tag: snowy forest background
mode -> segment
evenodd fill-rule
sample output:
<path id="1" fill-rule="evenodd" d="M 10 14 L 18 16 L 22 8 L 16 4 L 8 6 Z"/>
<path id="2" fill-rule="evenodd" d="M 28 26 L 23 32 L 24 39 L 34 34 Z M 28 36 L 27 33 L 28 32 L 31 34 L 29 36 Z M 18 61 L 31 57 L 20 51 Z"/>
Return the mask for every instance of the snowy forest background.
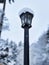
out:
<path id="1" fill-rule="evenodd" d="M 16 42 L 10 41 L 8 40 L 10 39 L 5 40 L 1 38 L 0 39 L 0 63 L 3 63 L 5 65 L 23 65 L 23 61 L 24 55 L 23 57 L 24 49 L 24 43 L 21 42 L 21 41 L 17 44 Z M 49 65 L 49 27 L 48 30 L 42 34 L 36 43 L 32 43 L 29 48 L 30 50 L 30 65 Z M 4 23 L 2 28 L 4 31 L 7 30 L 9 31 L 10 29 L 9 28 L 9 24 L 8 23 Z M 3 21 L 5 22 L 6 21 L 8 21 L 8 20 L 5 16 Z M 1 13 L 3 13 L 1 9 L 0 11 L 0 20 L 1 18 Z M 15 1 L 13 0 L 12 0 L 13 2 Z M 48 16 L 47 18 L 49 19 Z M 9 1 L 10 1 L 11 0 L 9 0 Z M 49 3 L 48 2 L 48 4 L 49 4 Z M 37 7 L 38 7 L 38 6 L 37 5 Z M 40 8 L 40 7 L 39 6 L 39 8 Z M 37 9 L 38 11 L 38 8 Z M 45 13 L 44 12 L 44 14 L 45 14 Z M 44 21 L 45 21 L 45 20 L 44 19 Z M 42 21 L 42 23 L 43 23 L 43 22 Z M 39 26 L 40 26 L 40 25 L 39 24 Z"/>
<path id="2" fill-rule="evenodd" d="M 14 42 L 13 41 L 9 42 L 7 38 L 7 40 L 0 39 L 0 63 L 2 63 L 6 65 L 23 65 L 23 60 L 24 56 L 23 55 L 24 50 L 23 47 L 24 49 L 24 44 L 21 42 L 18 43 L 18 45 Z M 43 34 L 42 34 L 38 41 L 36 43 L 32 43 L 30 47 L 30 65 L 49 65 L 49 29 Z"/>

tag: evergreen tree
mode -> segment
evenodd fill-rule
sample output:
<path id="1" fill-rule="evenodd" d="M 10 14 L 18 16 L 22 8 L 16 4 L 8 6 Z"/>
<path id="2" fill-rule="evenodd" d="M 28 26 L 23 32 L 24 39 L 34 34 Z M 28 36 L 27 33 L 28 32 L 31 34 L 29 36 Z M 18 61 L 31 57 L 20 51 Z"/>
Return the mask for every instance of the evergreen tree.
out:
<path id="1" fill-rule="evenodd" d="M 11 40 L 10 44 L 7 39 L 6 41 L 1 40 L 3 41 L 0 40 L 1 41 L 0 44 L 0 63 L 2 63 L 8 65 L 12 65 L 10 64 L 14 65 L 16 65 L 17 62 L 18 64 L 17 57 L 18 53 L 17 52 L 17 45 L 13 42 Z M 12 61 L 14 63 L 12 64 Z"/>

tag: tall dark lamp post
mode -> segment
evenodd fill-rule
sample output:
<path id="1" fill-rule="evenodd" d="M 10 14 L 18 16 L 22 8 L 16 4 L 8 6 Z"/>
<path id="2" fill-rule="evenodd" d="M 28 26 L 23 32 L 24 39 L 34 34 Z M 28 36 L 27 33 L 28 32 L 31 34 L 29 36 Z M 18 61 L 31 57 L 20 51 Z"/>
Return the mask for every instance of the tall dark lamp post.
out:
<path id="1" fill-rule="evenodd" d="M 3 20 L 5 9 L 6 0 L 0 0 L 0 4 L 3 4 L 3 11 L 2 12 L 0 11 L 2 14 L 0 18 L 0 38 L 1 36 L 2 27 L 3 23 Z"/>
<path id="2" fill-rule="evenodd" d="M 27 8 L 28 9 L 23 9 L 20 13 L 21 22 L 22 24 L 22 28 L 24 28 L 24 65 L 29 65 L 29 28 L 31 28 L 33 26 L 31 25 L 33 16 L 34 16 L 32 11 L 31 10 Z"/>

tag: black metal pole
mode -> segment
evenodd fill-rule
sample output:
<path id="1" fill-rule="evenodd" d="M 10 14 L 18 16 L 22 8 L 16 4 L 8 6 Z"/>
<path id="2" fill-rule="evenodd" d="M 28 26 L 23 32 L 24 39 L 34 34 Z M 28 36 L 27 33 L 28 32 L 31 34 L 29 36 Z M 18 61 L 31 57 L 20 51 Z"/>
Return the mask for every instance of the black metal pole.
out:
<path id="1" fill-rule="evenodd" d="M 24 29 L 24 65 L 29 65 L 29 29 L 30 28 L 26 27 Z"/>

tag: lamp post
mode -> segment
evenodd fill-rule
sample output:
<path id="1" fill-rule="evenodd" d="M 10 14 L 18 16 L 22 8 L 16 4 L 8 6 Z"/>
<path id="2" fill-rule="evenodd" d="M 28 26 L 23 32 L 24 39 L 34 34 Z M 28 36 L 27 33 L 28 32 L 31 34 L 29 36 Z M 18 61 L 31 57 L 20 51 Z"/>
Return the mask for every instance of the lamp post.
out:
<path id="1" fill-rule="evenodd" d="M 0 0 L 0 3 L 3 4 L 3 11 L 2 12 L 0 11 L 2 13 L 0 17 L 0 36 L 1 38 L 1 33 L 2 29 L 3 21 L 5 9 L 6 0 Z"/>
<path id="2" fill-rule="evenodd" d="M 29 65 L 29 28 L 31 28 L 33 26 L 31 25 L 33 16 L 34 16 L 32 10 L 31 10 L 27 8 L 28 9 L 24 8 L 26 9 L 21 10 L 20 15 L 22 26 L 23 29 L 24 27 L 24 65 Z"/>

